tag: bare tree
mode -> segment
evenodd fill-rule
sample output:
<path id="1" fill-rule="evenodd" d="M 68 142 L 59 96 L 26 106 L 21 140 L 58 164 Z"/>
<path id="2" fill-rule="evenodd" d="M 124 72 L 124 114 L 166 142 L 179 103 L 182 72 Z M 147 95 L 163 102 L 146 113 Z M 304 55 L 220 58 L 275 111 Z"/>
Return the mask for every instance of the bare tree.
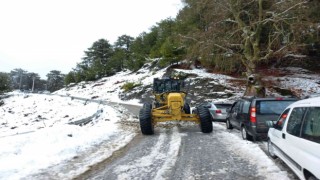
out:
<path id="1" fill-rule="evenodd" d="M 188 50 L 189 54 L 189 58 L 195 58 L 199 59 L 204 63 L 211 64 L 217 68 L 230 68 L 230 71 L 239 71 L 244 70 L 248 80 L 247 89 L 244 95 L 260 96 L 265 97 L 265 89 L 262 83 L 257 67 L 259 64 L 267 62 L 273 59 L 279 59 L 287 54 L 296 39 L 294 27 L 298 24 L 301 26 L 300 20 L 306 9 L 305 5 L 309 2 L 305 0 L 293 0 L 289 1 L 271 0 L 184 0 L 188 5 L 185 9 L 190 14 L 180 14 L 187 18 L 196 17 L 196 30 L 192 30 L 185 34 L 180 34 L 180 38 L 187 44 L 191 44 Z M 229 69 L 223 69 L 225 72 Z M 193 8 L 187 9 L 192 6 Z"/>
<path id="2" fill-rule="evenodd" d="M 303 5 L 308 1 L 295 0 L 297 1 L 279 1 L 255 0 L 251 1 L 237 0 L 229 0 L 229 6 L 235 21 L 237 23 L 242 39 L 241 43 L 242 47 L 243 55 L 241 58 L 242 64 L 246 67 L 246 71 L 248 79 L 248 83 L 245 95 L 265 96 L 265 91 L 263 85 L 262 85 L 260 76 L 256 69 L 257 66 L 260 62 L 276 56 L 283 56 L 292 42 L 290 38 L 291 34 L 292 34 L 290 26 L 294 21 L 298 19 L 295 14 L 290 12 L 298 8 L 303 8 Z"/>

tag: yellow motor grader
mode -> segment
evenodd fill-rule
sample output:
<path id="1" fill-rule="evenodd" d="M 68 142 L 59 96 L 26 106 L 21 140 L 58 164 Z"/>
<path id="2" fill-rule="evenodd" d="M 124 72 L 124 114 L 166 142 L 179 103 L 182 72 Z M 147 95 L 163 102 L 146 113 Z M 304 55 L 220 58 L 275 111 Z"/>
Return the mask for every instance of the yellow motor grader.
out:
<path id="1" fill-rule="evenodd" d="M 189 104 L 185 102 L 187 92 L 180 90 L 184 87 L 185 81 L 178 79 L 167 78 L 161 79 L 155 78 L 153 84 L 153 92 L 155 99 L 153 103 L 144 103 L 143 107 L 140 109 L 139 116 L 140 126 L 142 134 L 146 135 L 150 135 L 154 134 L 154 128 L 155 124 L 159 122 L 174 121 L 192 121 L 198 124 L 200 124 L 200 128 L 203 133 L 208 133 L 212 132 L 213 127 L 211 117 L 209 111 L 207 107 L 203 105 L 198 106 L 196 110 L 197 114 L 191 114 Z"/>

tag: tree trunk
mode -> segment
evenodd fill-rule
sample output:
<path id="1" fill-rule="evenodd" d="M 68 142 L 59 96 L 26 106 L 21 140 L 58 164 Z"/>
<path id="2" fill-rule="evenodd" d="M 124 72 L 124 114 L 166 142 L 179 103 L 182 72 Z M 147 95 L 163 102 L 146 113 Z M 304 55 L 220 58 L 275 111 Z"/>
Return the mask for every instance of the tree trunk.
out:
<path id="1" fill-rule="evenodd" d="M 255 73 L 257 74 L 252 74 L 248 75 L 247 79 L 247 83 L 246 90 L 244 94 L 244 96 L 250 96 L 261 97 L 265 97 L 266 95 L 266 91 L 264 86 L 262 82 L 260 74 Z"/>

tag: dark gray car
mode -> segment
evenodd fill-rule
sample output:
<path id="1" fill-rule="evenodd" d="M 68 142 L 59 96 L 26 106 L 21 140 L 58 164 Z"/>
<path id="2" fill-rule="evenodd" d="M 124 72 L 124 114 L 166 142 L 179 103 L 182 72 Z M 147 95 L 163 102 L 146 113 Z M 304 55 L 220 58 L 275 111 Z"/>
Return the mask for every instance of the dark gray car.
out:
<path id="1" fill-rule="evenodd" d="M 292 103 L 299 99 L 293 98 L 260 98 L 252 97 L 250 98 L 242 98 L 235 102 L 232 106 L 228 114 L 226 121 L 226 125 L 227 129 L 238 128 L 241 132 L 243 139 L 255 141 L 258 138 L 266 138 L 269 128 L 266 122 L 269 121 L 276 121 L 281 113 L 282 113 L 284 109 Z"/>

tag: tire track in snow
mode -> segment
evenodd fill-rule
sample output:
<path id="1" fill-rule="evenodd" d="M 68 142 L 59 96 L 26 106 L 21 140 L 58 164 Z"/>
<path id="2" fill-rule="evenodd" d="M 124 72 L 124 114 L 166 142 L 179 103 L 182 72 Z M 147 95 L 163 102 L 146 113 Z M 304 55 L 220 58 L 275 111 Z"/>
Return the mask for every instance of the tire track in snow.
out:
<path id="1" fill-rule="evenodd" d="M 152 172 L 151 168 L 153 167 L 155 163 L 156 163 L 165 157 L 164 153 L 159 151 L 160 150 L 165 142 L 166 138 L 167 140 L 166 134 L 160 134 L 160 135 L 157 142 L 152 148 L 150 152 L 147 156 L 143 156 L 135 160 L 130 162 L 126 165 L 121 165 L 116 167 L 113 172 L 118 175 L 118 179 L 134 179 L 139 173 L 140 175 L 141 176 L 146 176 L 151 174 Z"/>
<path id="2" fill-rule="evenodd" d="M 179 151 L 181 143 L 181 138 L 182 134 L 179 133 L 177 128 L 175 127 L 172 132 L 172 134 L 168 134 L 164 132 L 160 132 L 160 134 L 157 143 L 150 149 L 150 153 L 135 160 L 130 162 L 126 165 L 120 165 L 116 167 L 113 171 L 114 174 L 117 174 L 117 179 L 144 179 L 147 177 L 153 179 L 165 179 L 165 175 L 170 174 L 171 169 L 175 164 Z"/>
<path id="3" fill-rule="evenodd" d="M 177 128 L 175 127 L 173 130 L 173 132 L 170 143 L 169 148 L 169 149 L 166 160 L 164 164 L 158 172 L 155 178 L 156 179 L 158 180 L 165 179 L 165 175 L 166 176 L 171 173 L 172 167 L 174 167 L 178 157 L 180 146 L 181 148 L 181 140 L 182 134 L 178 132 Z"/>

